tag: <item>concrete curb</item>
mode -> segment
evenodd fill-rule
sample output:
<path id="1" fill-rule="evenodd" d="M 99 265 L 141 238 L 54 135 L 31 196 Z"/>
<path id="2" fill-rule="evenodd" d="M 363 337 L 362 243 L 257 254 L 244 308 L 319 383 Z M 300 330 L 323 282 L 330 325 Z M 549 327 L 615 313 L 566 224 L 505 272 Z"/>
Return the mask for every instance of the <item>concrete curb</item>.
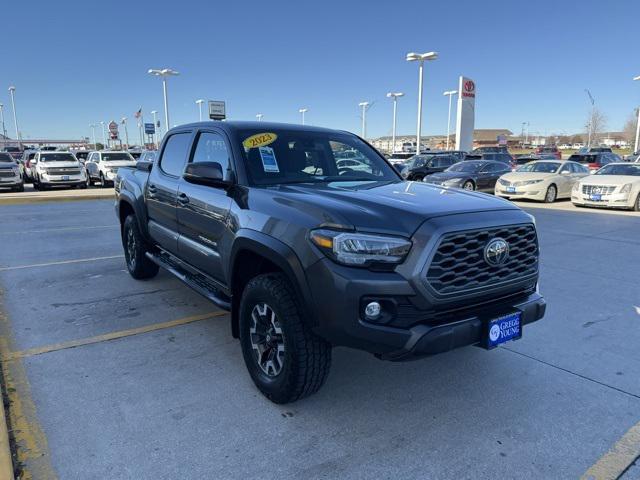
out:
<path id="1" fill-rule="evenodd" d="M 30 193 L 24 194 L 7 194 L 6 196 L 0 195 L 0 205 L 13 205 L 39 203 L 77 201 L 103 199 L 115 199 L 115 194 L 113 189 L 98 191 L 81 191 L 77 192 L 73 191 L 50 195 Z"/>
<path id="2" fill-rule="evenodd" d="M 10 448 L 9 437 L 4 405 L 1 405 L 0 412 L 0 478 L 10 480 L 14 480 L 12 457 Z"/>

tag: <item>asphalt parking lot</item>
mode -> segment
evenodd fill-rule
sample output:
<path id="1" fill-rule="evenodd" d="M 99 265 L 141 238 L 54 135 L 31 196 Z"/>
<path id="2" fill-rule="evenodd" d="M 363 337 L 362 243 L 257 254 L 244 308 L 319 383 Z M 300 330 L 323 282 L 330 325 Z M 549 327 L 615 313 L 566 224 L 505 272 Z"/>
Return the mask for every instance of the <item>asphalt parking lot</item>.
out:
<path id="1" fill-rule="evenodd" d="M 384 363 L 362 352 L 336 348 L 330 378 L 321 391 L 310 398 L 283 407 L 270 403 L 256 390 L 245 369 L 238 342 L 231 338 L 227 316 L 165 272 L 146 282 L 134 281 L 126 272 L 111 200 L 90 201 L 2 206 L 0 210 L 0 337 L 12 428 L 26 474 L 36 479 L 315 478 L 579 478 L 640 422 L 640 282 L 640 216 L 591 211 L 575 212 L 524 205 L 537 219 L 541 244 L 541 289 L 549 304 L 546 318 L 524 330 L 524 338 L 490 352 L 471 347 L 413 363 Z M 630 467 L 623 479 L 640 478 L 640 467 Z M 604 469 L 621 467 L 611 462 Z"/>

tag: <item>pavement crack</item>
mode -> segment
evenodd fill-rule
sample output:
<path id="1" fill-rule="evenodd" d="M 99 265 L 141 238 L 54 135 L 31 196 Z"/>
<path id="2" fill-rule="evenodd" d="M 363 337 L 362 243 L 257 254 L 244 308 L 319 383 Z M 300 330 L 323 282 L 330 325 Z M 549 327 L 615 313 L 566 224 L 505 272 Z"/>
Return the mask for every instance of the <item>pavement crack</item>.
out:
<path id="1" fill-rule="evenodd" d="M 564 372 L 596 384 L 613 390 L 618 392 L 640 400 L 640 395 L 636 394 L 594 379 L 581 374 L 559 366 L 545 361 L 532 356 L 503 346 L 502 349 L 507 351 L 521 356 L 535 361 L 542 364 Z"/>

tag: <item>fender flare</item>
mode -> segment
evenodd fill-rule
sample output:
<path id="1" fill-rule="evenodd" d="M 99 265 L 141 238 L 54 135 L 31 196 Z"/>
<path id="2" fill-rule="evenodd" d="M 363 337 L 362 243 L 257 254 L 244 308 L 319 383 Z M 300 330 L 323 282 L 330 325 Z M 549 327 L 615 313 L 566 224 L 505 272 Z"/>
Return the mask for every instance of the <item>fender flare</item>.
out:
<path id="1" fill-rule="evenodd" d="M 126 190 L 121 190 L 118 197 L 117 212 L 118 219 L 120 220 L 120 212 L 123 204 L 126 204 L 133 209 L 138 226 L 142 235 L 148 242 L 152 243 L 152 240 L 149 234 L 148 229 L 146 212 L 142 206 L 140 206 L 140 202 L 136 200 L 131 192 Z"/>
<path id="2" fill-rule="evenodd" d="M 317 320 L 313 314 L 313 300 L 302 264 L 293 249 L 276 238 L 254 230 L 242 229 L 237 232 L 231 250 L 230 258 L 227 266 L 228 270 L 226 276 L 229 280 L 228 284 L 232 289 L 234 281 L 233 273 L 238 255 L 244 250 L 248 250 L 265 258 L 276 265 L 288 278 L 297 296 L 300 300 L 300 305 L 304 319 L 312 326 L 317 325 Z M 232 309 L 232 322 L 236 322 L 238 313 L 236 309 Z M 232 324 L 232 329 L 235 337 L 237 327 Z"/>

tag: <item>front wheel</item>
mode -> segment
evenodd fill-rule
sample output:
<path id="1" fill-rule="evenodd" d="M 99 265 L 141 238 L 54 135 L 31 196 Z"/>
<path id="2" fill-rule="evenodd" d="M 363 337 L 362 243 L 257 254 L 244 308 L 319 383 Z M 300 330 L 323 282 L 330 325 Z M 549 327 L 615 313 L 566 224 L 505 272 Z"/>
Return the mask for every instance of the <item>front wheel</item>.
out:
<path id="1" fill-rule="evenodd" d="M 557 190 L 555 186 L 556 185 L 550 185 L 547 190 L 544 201 L 546 203 L 554 203 L 556 199 L 557 195 Z"/>
<path id="2" fill-rule="evenodd" d="M 329 373 L 331 361 L 331 345 L 313 333 L 303 319 L 294 290 L 285 276 L 280 273 L 270 273 L 257 276 L 249 281 L 242 295 L 239 318 L 240 338 L 244 360 L 251 377 L 258 389 L 268 398 L 275 403 L 282 404 L 292 402 L 312 394 L 319 390 L 324 383 Z"/>
<path id="3" fill-rule="evenodd" d="M 100 187 L 102 188 L 106 188 L 107 186 L 106 180 L 103 174 L 101 172 L 100 174 Z"/>
<path id="4" fill-rule="evenodd" d="M 469 180 L 465 182 L 462 187 L 464 190 L 471 191 L 475 190 L 475 186 L 473 182 Z"/>
<path id="5" fill-rule="evenodd" d="M 150 260 L 146 255 L 148 249 L 145 241 L 141 234 L 135 215 L 131 214 L 125 220 L 122 231 L 122 240 L 127 268 L 131 276 L 136 279 L 146 279 L 154 277 L 158 272 L 159 266 Z"/>
<path id="6" fill-rule="evenodd" d="M 635 204 L 633 210 L 637 212 L 640 212 L 640 193 L 639 193 L 636 199 Z"/>

